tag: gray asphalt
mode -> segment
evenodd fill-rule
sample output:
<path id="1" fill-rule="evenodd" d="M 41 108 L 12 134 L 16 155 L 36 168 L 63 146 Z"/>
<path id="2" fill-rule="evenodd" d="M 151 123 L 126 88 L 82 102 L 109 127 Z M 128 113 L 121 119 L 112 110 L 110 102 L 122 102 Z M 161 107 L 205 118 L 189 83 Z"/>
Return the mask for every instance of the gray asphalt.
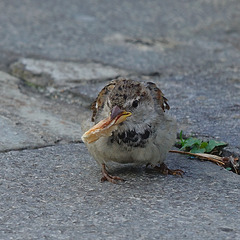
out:
<path id="1" fill-rule="evenodd" d="M 1 183 L 1 239 L 236 239 L 240 238 L 239 221 L 239 176 L 231 174 L 227 171 L 208 162 L 204 163 L 194 160 L 190 160 L 178 155 L 171 155 L 167 163 L 171 168 L 182 168 L 186 172 L 183 178 L 171 176 L 163 176 L 151 170 L 146 170 L 142 168 L 119 167 L 113 172 L 128 180 L 124 183 L 116 185 L 108 183 L 100 183 L 100 172 L 94 160 L 90 159 L 83 144 L 69 144 L 65 145 L 50 147 L 34 150 L 15 151 L 1 154 L 1 175 L 5 178 Z"/>
<path id="2" fill-rule="evenodd" d="M 240 239 L 239 221 L 239 176 L 212 163 L 192 159 L 174 154 L 168 154 L 167 163 L 171 168 L 180 168 L 185 171 L 184 177 L 162 176 L 151 170 L 129 166 L 118 166 L 111 171 L 128 180 L 120 184 L 100 183 L 100 170 L 81 142 L 81 122 L 90 116 L 89 106 L 99 90 L 111 79 L 119 75 L 126 76 L 142 81 L 153 81 L 162 89 L 169 101 L 171 107 L 170 114 L 176 116 L 178 123 L 178 131 L 183 130 L 186 135 L 193 135 L 201 138 L 221 140 L 229 144 L 224 153 L 240 157 L 240 66 L 240 4 L 238 0 L 198 1 L 157 1 L 153 0 L 107 1 L 59 0 L 49 1 L 9 0 L 0 2 L 0 165 L 0 239 Z"/>

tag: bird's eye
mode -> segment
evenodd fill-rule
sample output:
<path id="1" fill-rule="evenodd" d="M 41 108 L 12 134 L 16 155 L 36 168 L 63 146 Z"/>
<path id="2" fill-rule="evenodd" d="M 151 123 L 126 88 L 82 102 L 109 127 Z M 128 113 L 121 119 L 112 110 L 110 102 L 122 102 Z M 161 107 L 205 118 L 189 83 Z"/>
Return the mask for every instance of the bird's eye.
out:
<path id="1" fill-rule="evenodd" d="M 138 105 L 138 100 L 134 100 L 132 104 L 132 107 L 136 108 Z"/>

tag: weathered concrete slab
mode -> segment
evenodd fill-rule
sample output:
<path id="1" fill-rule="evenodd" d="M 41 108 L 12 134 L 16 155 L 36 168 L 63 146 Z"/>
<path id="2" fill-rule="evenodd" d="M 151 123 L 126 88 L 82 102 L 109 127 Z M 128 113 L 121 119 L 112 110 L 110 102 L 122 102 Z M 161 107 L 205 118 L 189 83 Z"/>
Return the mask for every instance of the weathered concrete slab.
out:
<path id="1" fill-rule="evenodd" d="M 53 144 L 60 141 L 66 142 L 73 141 L 79 141 L 82 134 L 80 124 L 82 117 L 84 117 L 84 109 L 76 105 L 69 105 L 65 103 L 61 104 L 55 101 L 39 97 L 38 95 L 34 94 L 27 95 L 21 92 L 19 88 L 19 79 L 13 77 L 6 73 L 0 72 L 0 101 L 1 105 L 0 110 L 1 115 L 0 120 L 1 125 L 0 132 L 0 151 L 4 151 L 14 149 L 18 149 L 32 147 L 38 147 Z"/>
<path id="2" fill-rule="evenodd" d="M 44 144 L 42 140 L 35 137 L 29 132 L 25 132 L 23 129 L 18 127 L 19 122 L 13 122 L 9 119 L 5 117 L 1 116 L 0 119 L 0 124 L 1 128 L 0 133 L 0 151 L 25 148 L 27 146 L 33 146 L 34 141 L 36 143 L 34 144 L 41 146 Z"/>
<path id="3" fill-rule="evenodd" d="M 230 146 L 236 153 L 240 155 L 240 93 L 240 69 L 227 68 L 222 70 L 218 69 L 208 69 L 212 73 L 198 73 L 188 74 L 182 77 L 175 76 L 159 78 L 155 78 L 154 80 L 162 89 L 169 101 L 171 107 L 170 112 L 177 117 L 179 125 L 179 130 L 183 130 L 187 134 L 205 137 L 215 138 L 222 141 L 228 142 Z M 184 78 L 183 82 L 180 80 Z"/>
<path id="4" fill-rule="evenodd" d="M 173 168 L 181 168 L 186 172 L 183 178 L 171 176 L 163 176 L 151 170 L 145 170 L 144 168 L 120 167 L 113 172 L 128 180 L 126 182 L 118 185 L 107 183 L 100 183 L 100 170 L 95 162 L 86 152 L 86 148 L 81 144 L 73 144 L 50 147 L 36 150 L 27 150 L 4 153 L 0 154 L 0 185 L 0 206 L 1 214 L 0 239 L 116 239 L 240 239 L 239 203 L 240 193 L 239 176 L 223 169 L 213 163 L 187 159 L 186 157 L 173 154 L 168 157 L 168 165 Z"/>
<path id="5" fill-rule="evenodd" d="M 230 143 L 230 151 L 239 152 L 239 134 L 240 24 L 240 9 L 239 0 L 197 1 L 166 1 L 142 0 L 104 1 L 85 1 L 73 0 L 46 1 L 11 0 L 0 2 L 0 37 L 0 70 L 10 72 L 9 66 L 19 59 L 28 61 L 15 69 L 18 76 L 28 81 L 30 88 L 18 84 L 20 80 L 0 72 L 0 135 L 1 151 L 30 147 L 39 147 L 51 144 L 77 141 L 81 135 L 80 125 L 82 117 L 87 117 L 88 112 L 81 106 L 87 106 L 105 82 L 105 78 L 111 77 L 121 71 L 133 74 L 133 78 L 157 82 L 169 100 L 172 112 L 178 119 L 180 130 L 200 136 L 211 136 Z M 211 163 L 190 160 L 183 156 L 169 155 L 169 165 L 174 168 L 182 168 L 186 173 L 184 178 L 165 177 L 148 170 L 125 167 L 116 169 L 115 172 L 129 181 L 121 185 L 103 184 L 99 183 L 100 173 L 95 162 L 91 159 L 82 145 L 63 144 L 36 150 L 12 151 L 0 154 L 0 222 L 0 239 L 7 239 L 192 239 L 239 239 L 239 177 Z M 78 78 L 79 73 L 87 78 L 83 81 Z M 38 84 L 43 87 L 38 88 L 43 94 L 35 91 Z M 26 71 L 25 65 L 32 67 Z"/>
<path id="6" fill-rule="evenodd" d="M 103 65 L 99 63 L 85 63 L 67 62 L 53 61 L 41 60 L 26 58 L 22 58 L 17 62 L 11 65 L 11 71 L 13 75 L 22 79 L 34 85 L 43 87 L 52 86 L 56 88 L 73 87 L 78 83 L 94 82 L 105 81 L 116 77 L 120 75 L 125 75 L 128 73 L 123 70 L 109 66 Z"/>
<path id="7" fill-rule="evenodd" d="M 119 4 L 117 13 L 114 0 L 104 7 L 97 3 L 71 1 L 67 6 L 63 0 L 59 5 L 43 0 L 41 4 L 26 1 L 22 5 L 17 1 L 1 3 L 2 14 L 0 20 L 6 24 L 0 28 L 0 33 L 3 37 L 0 46 L 4 53 L 0 58 L 1 62 L 9 63 L 13 56 L 24 56 L 13 68 L 13 73 L 33 84 L 44 86 L 50 85 L 46 94 L 68 102 L 76 102 L 87 107 L 105 82 L 99 82 L 119 74 L 123 75 L 137 72 L 138 76 L 150 74 L 150 81 L 159 82 L 170 102 L 174 114 L 179 121 L 181 129 L 190 134 L 195 133 L 201 136 L 215 137 L 227 142 L 239 153 L 239 102 L 240 56 L 239 47 L 240 27 L 239 4 L 238 0 L 228 1 L 207 2 L 203 0 L 192 2 L 187 1 L 183 3 L 174 2 L 138 1 L 137 7 L 134 1 L 124 1 Z M 26 15 L 27 23 L 34 27 L 26 28 Z M 52 26 L 53 19 L 59 26 Z M 52 59 L 52 61 L 41 60 L 41 58 Z M 96 83 L 88 84 L 93 78 Z M 32 10 L 28 12 L 24 6 Z M 57 86 L 62 92 L 56 91 Z M 49 9 L 55 9 L 50 14 Z M 84 85 L 80 80 L 85 79 Z M 18 8 L 18 15 L 14 12 Z"/>
<path id="8" fill-rule="evenodd" d="M 179 76 L 172 76 L 173 73 L 165 72 L 162 76 L 156 73 L 156 76 L 146 75 L 127 75 L 136 80 L 156 82 L 163 91 L 169 100 L 171 108 L 170 113 L 176 116 L 179 124 L 179 131 L 182 130 L 189 135 L 195 135 L 203 137 L 213 137 L 230 144 L 230 151 L 234 151 L 236 154 L 240 154 L 239 136 L 240 128 L 240 98 L 239 89 L 240 69 L 230 66 L 220 70 L 218 66 L 206 66 L 206 72 L 194 72 L 194 69 Z M 29 59 L 21 59 L 19 62 L 12 65 L 12 69 L 14 74 L 18 71 L 22 72 L 17 76 L 21 76 L 27 81 L 34 81 L 35 77 L 41 76 L 45 76 L 45 80 L 52 81 L 50 88 L 46 89 L 44 94 L 57 94 L 62 101 L 69 102 L 69 99 L 75 99 L 81 106 L 89 106 L 96 97 L 98 93 L 110 79 L 101 79 L 101 74 L 96 72 L 96 76 L 100 77 L 98 82 L 92 82 L 89 77 L 90 82 L 78 81 L 74 81 L 75 71 L 71 77 L 71 66 L 68 71 L 63 65 L 68 63 L 63 63 Z M 51 71 L 49 65 L 54 69 L 58 69 L 56 74 L 49 78 Z M 24 73 L 27 68 L 27 72 L 30 77 L 25 77 Z M 81 67 L 77 73 L 80 80 Z M 74 67 L 77 69 L 78 64 L 74 63 Z M 71 79 L 66 79 L 68 75 Z M 70 94 L 70 98 L 65 96 Z M 25 66 L 20 69 L 19 66 Z M 36 81 L 42 81 L 40 78 Z M 227 125 L 228 131 L 225 131 Z M 69 63 L 69 67 L 73 64 Z M 226 63 L 222 62 L 220 65 Z"/>
<path id="9" fill-rule="evenodd" d="M 227 57 L 232 60 L 228 62 L 233 64 L 238 61 L 240 27 L 239 26 L 239 0 L 232 0 L 229 4 L 229 0 L 207 1 L 203 0 L 178 2 L 169 1 L 139 0 L 137 5 L 135 0 L 120 2 L 115 0 L 105 4 L 97 2 L 71 0 L 67 2 L 62 0 L 58 2 L 43 0 L 39 2 L 23 0 L 13 0 L 9 2 L 4 0 L 1 4 L 2 13 L 0 17 L 2 24 L 0 31 L 1 36 L 0 49 L 4 50 L 4 57 L 0 56 L 0 61 L 5 62 L 13 56 L 36 56 L 41 59 L 46 59 L 84 61 L 88 60 L 116 66 L 120 68 L 138 71 L 154 71 L 158 69 L 173 68 L 187 71 L 197 67 L 199 71 L 204 63 Z M 232 53 L 226 55 L 226 50 Z M 116 11 L 116 4 L 119 5 Z"/>
<path id="10" fill-rule="evenodd" d="M 98 63 L 84 63 L 56 61 L 41 60 L 29 58 L 22 58 L 10 65 L 11 74 L 25 81 L 27 85 L 36 88 L 46 96 L 50 96 L 53 97 L 58 96 L 61 100 L 69 102 L 69 100 L 74 99 L 72 101 L 86 107 L 90 105 L 94 98 L 96 98 L 97 92 L 110 80 L 119 76 L 126 76 L 130 74 L 127 71 Z"/>

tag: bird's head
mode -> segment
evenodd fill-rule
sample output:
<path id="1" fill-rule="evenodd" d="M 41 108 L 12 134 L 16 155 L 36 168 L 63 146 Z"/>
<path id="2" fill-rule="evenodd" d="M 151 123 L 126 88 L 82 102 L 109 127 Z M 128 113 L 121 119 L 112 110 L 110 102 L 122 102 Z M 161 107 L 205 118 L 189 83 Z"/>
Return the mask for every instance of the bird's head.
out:
<path id="1" fill-rule="evenodd" d="M 93 116 L 92 120 L 97 124 L 90 129 L 82 136 L 83 141 L 89 143 L 93 142 L 97 140 L 103 136 L 110 136 L 112 132 L 118 129 L 137 129 L 140 131 L 143 126 L 154 122 L 157 117 L 156 109 L 154 101 L 154 95 L 148 85 L 136 81 L 130 80 L 122 79 L 113 81 L 108 85 L 102 89 L 92 107 L 93 111 Z"/>

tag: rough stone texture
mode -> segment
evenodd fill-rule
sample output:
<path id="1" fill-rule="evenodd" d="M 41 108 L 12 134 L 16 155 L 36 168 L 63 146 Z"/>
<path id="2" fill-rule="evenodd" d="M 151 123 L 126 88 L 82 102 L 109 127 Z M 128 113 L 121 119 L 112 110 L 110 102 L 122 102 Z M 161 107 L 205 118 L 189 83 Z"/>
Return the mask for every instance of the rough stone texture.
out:
<path id="1" fill-rule="evenodd" d="M 171 154 L 169 158 L 168 165 L 173 168 L 181 168 L 186 172 L 183 178 L 171 176 L 164 176 L 151 170 L 126 166 L 115 169 L 114 173 L 126 179 L 125 183 L 116 185 L 109 183 L 100 183 L 100 170 L 95 162 L 89 157 L 83 144 L 70 144 L 39 149 L 19 151 L 4 153 L 0 155 L 1 194 L 0 205 L 1 214 L 0 239 L 116 239 L 240 239 L 239 225 L 240 221 L 238 212 L 240 195 L 239 176 L 208 162 L 202 162 L 188 159 L 182 156 Z"/>
<path id="2" fill-rule="evenodd" d="M 125 0 L 97 1 L 89 0 L 49 1 L 9 0 L 0 2 L 0 37 L 0 125 L 0 192 L 0 239 L 183 239 L 239 239 L 239 176 L 225 170 L 209 162 L 202 162 L 177 155 L 168 155 L 169 166 L 173 168 L 182 168 L 186 173 L 183 178 L 169 176 L 164 177 L 150 170 L 126 166 L 116 168 L 115 172 L 129 181 L 123 184 L 115 185 L 107 183 L 100 184 L 100 170 L 88 154 L 86 148 L 81 144 L 75 145 L 70 142 L 80 140 L 82 119 L 90 116 L 87 108 L 98 92 L 108 79 L 119 74 L 146 81 L 154 81 L 159 85 L 169 100 L 172 114 L 178 118 L 179 130 L 202 137 L 216 138 L 229 143 L 228 154 L 239 154 L 240 111 L 240 43 L 240 7 L 239 0 L 197 1 L 182 0 L 184 1 Z M 35 150 L 15 150 L 24 148 L 40 148 Z M 4 72 L 14 74 L 22 79 L 15 78 Z"/>
<path id="3" fill-rule="evenodd" d="M 233 67 L 228 67 L 222 70 L 215 66 L 206 66 L 207 72 L 202 72 L 198 73 L 192 72 L 184 73 L 184 76 L 173 76 L 168 73 L 163 74 L 163 76 L 140 75 L 124 74 L 137 80 L 144 81 L 153 81 L 157 83 L 166 95 L 169 100 L 171 108 L 171 113 L 177 117 L 179 125 L 179 131 L 183 130 L 186 134 L 190 135 L 194 134 L 203 137 L 213 137 L 229 143 L 231 148 L 240 155 L 239 135 L 240 129 L 240 94 L 237 94 L 240 86 L 239 81 L 240 70 Z M 109 79 L 107 77 L 102 81 L 102 75 L 96 68 L 95 77 L 92 76 L 92 72 L 88 70 L 87 63 L 84 71 L 79 64 L 58 62 L 42 61 L 27 59 L 21 59 L 20 61 L 12 65 L 12 70 L 15 75 L 29 81 L 35 81 L 34 84 L 40 85 L 42 82 L 40 75 L 43 74 L 45 80 L 52 83 L 50 88 L 46 89 L 46 92 L 51 92 L 60 95 L 67 93 L 76 98 L 80 98 L 82 105 L 89 106 L 96 97 L 99 92 Z M 88 78 L 85 74 L 85 79 L 92 80 L 98 77 L 99 83 L 92 82 L 88 83 L 84 82 L 84 72 L 89 72 Z M 79 69 L 78 71 L 69 71 L 72 69 Z M 228 131 L 223 131 L 227 127 Z M 37 82 L 34 80 L 37 76 Z M 104 72 L 104 68 L 100 71 Z M 108 72 L 106 70 L 106 77 Z"/>
<path id="4" fill-rule="evenodd" d="M 32 147 L 38 147 L 53 144 L 60 141 L 79 141 L 82 134 L 80 123 L 84 116 L 79 116 L 78 110 L 82 109 L 78 106 L 70 105 L 63 103 L 58 103 L 55 101 L 51 101 L 48 99 L 41 99 L 38 95 L 34 94 L 27 95 L 21 92 L 19 86 L 20 80 L 0 71 L 0 101 L 1 105 L 0 112 L 0 121 L 1 125 L 0 132 L 0 151 L 4 151 L 14 149 L 18 149 Z M 81 112 L 85 112 L 83 108 Z"/>
<path id="5" fill-rule="evenodd" d="M 170 112 L 177 117 L 179 125 L 179 130 L 182 130 L 190 135 L 194 134 L 198 136 L 215 138 L 229 143 L 231 147 L 235 148 L 237 153 L 240 154 L 240 139 L 239 135 L 240 131 L 240 91 L 238 82 L 233 80 L 240 76 L 240 71 L 236 72 L 231 68 L 227 68 L 222 71 L 214 69 L 208 69 L 211 73 L 190 74 L 184 77 L 184 84 L 180 83 L 181 80 L 176 77 L 169 77 L 160 79 L 156 79 L 157 84 L 162 87 L 169 101 L 171 108 Z"/>
<path id="6" fill-rule="evenodd" d="M 120 1 L 116 0 L 102 2 L 81 0 L 61 1 L 46 1 L 11 0 L 1 2 L 2 13 L 0 17 L 1 27 L 0 32 L 1 38 L 0 47 L 9 58 L 2 58 L 1 62 L 5 62 L 12 56 L 36 56 L 42 58 L 61 60 L 74 60 L 81 61 L 92 60 L 126 69 L 144 71 L 156 71 L 156 69 L 172 69 L 177 76 L 176 67 L 179 69 L 179 73 L 193 69 L 201 70 L 204 63 L 213 64 L 223 58 L 227 58 L 229 65 L 239 63 L 239 49 L 240 17 L 239 13 L 240 7 L 238 0 L 198 1 L 153 1 L 140 0 Z"/>
<path id="7" fill-rule="evenodd" d="M 26 58 L 22 58 L 17 62 L 11 65 L 11 71 L 13 75 L 31 83 L 38 86 L 45 87 L 49 85 L 59 88 L 69 88 L 75 86 L 77 82 L 78 84 L 84 82 L 86 85 L 86 81 L 94 82 L 114 78 L 120 75 L 126 75 L 127 72 L 110 66 L 105 66 L 101 64 L 97 63 L 86 63 L 62 62 L 55 62 L 43 60 L 39 60 Z"/>
<path id="8" fill-rule="evenodd" d="M 229 143 L 232 149 L 240 154 L 239 136 L 240 128 L 239 104 L 240 100 L 239 90 L 240 86 L 240 47 L 239 43 L 240 33 L 240 5 L 238 0 L 206 2 L 205 0 L 176 2 L 172 1 L 136 1 L 121 1 L 121 4 L 115 0 L 110 3 L 101 4 L 94 1 L 81 1 L 71 0 L 68 4 L 61 0 L 58 5 L 48 1 L 20 3 L 14 0 L 0 4 L 5 13 L 0 16 L 0 21 L 5 23 L 0 30 L 2 38 L 0 45 L 5 57 L 1 61 L 12 60 L 12 54 L 29 58 L 20 60 L 29 71 L 25 78 L 31 81 L 46 84 L 52 84 L 62 90 L 62 94 L 57 93 L 55 88 L 47 88 L 51 95 L 63 96 L 63 100 L 68 95 L 75 97 L 74 101 L 79 102 L 76 98 L 81 98 L 82 106 L 88 106 L 104 83 L 84 84 L 79 83 L 80 75 L 86 75 L 88 80 L 94 78 L 102 81 L 104 77 L 111 77 L 119 73 L 124 75 L 134 73 L 142 80 L 142 75 L 149 76 L 148 80 L 158 82 L 169 100 L 172 107 L 172 113 L 177 116 L 179 123 L 179 130 L 184 130 L 187 134 L 195 133 L 199 136 L 213 137 Z M 92 72 L 92 67 L 98 65 L 102 71 L 96 73 Z M 53 74 L 57 68 L 58 74 Z M 48 59 L 44 62 L 42 58 Z M 48 60 L 58 60 L 52 62 Z"/>

